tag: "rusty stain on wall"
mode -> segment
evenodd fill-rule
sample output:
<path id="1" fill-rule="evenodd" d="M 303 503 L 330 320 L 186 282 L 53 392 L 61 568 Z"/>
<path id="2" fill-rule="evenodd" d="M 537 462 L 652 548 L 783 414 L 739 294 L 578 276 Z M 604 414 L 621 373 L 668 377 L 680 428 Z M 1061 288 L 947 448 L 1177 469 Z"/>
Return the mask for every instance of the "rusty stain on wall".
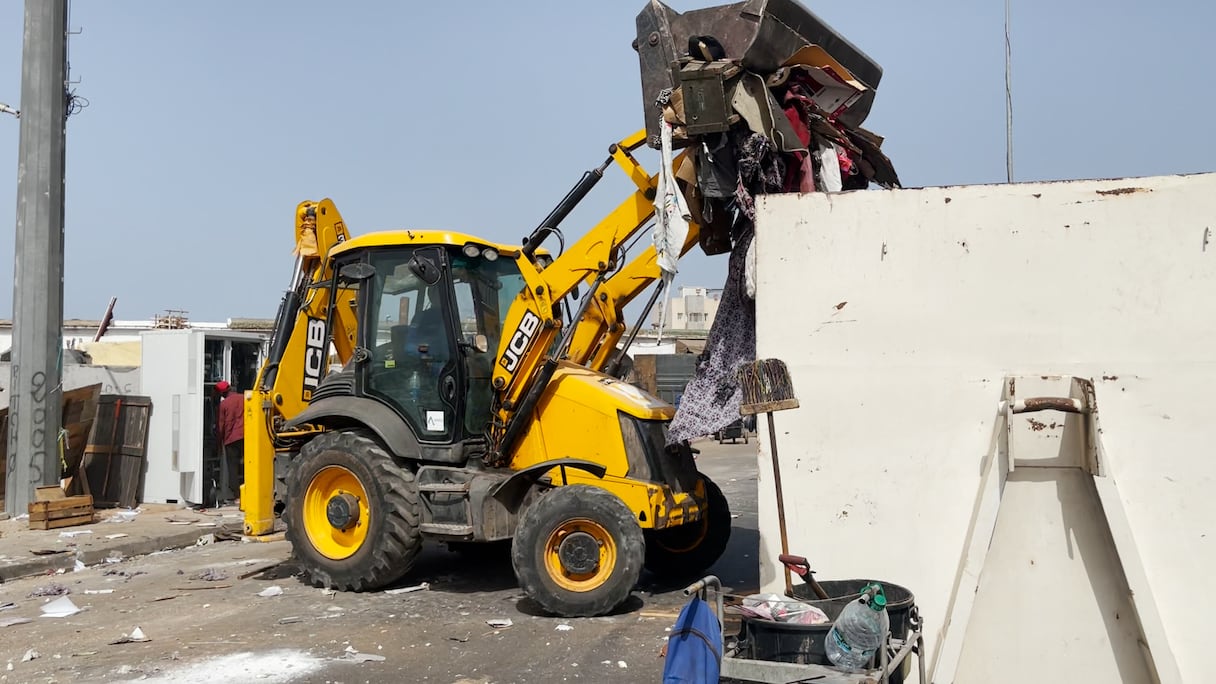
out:
<path id="1" fill-rule="evenodd" d="M 1149 189 L 1140 187 L 1124 187 L 1108 190 L 1096 190 L 1097 194 L 1103 196 L 1115 196 L 1135 193 L 1140 192 L 1153 192 Z"/>

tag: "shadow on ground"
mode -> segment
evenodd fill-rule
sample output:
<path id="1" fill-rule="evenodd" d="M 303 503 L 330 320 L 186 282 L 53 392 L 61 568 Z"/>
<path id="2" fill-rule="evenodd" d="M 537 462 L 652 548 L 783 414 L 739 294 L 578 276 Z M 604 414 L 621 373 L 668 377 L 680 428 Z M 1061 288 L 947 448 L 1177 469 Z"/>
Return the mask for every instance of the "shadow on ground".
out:
<path id="1" fill-rule="evenodd" d="M 429 584 L 431 592 L 457 594 L 489 593 L 516 590 L 519 586 L 512 567 L 510 542 L 450 545 L 428 541 L 410 573 L 383 590 L 415 586 L 424 582 Z M 636 589 L 642 596 L 636 595 L 611 614 L 617 615 L 637 611 L 643 607 L 645 598 L 671 596 L 678 600 L 683 600 L 682 589 L 705 575 L 715 575 L 735 593 L 753 593 L 758 590 L 759 580 L 758 562 L 759 536 L 757 530 L 737 527 L 732 529 L 731 538 L 723 555 L 712 567 L 701 573 L 672 577 L 643 572 Z M 256 579 L 276 581 L 292 578 L 305 583 L 301 568 L 293 559 L 255 574 Z M 541 607 L 527 598 L 521 598 L 517 606 L 521 613 L 537 616 L 548 616 Z"/>

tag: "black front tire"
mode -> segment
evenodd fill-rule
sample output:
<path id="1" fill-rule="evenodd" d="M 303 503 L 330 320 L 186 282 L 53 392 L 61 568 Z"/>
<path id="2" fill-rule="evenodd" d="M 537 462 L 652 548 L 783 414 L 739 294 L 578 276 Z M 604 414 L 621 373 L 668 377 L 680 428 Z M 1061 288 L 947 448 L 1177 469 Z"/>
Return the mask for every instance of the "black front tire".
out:
<path id="1" fill-rule="evenodd" d="M 304 446 L 289 468 L 287 479 L 287 500 L 284 514 L 287 539 L 307 581 L 314 586 L 350 591 L 373 590 L 394 582 L 410 570 L 422 546 L 419 524 L 420 504 L 413 473 L 397 464 L 381 445 L 365 431 L 326 431 Z M 328 522 L 317 515 L 315 509 L 308 515 L 305 510 L 310 487 L 316 487 L 318 476 L 328 468 L 341 468 L 354 476 L 366 496 L 367 528 L 357 549 L 347 557 L 338 559 L 327 556 L 310 537 L 308 525 L 312 524 L 314 536 L 329 532 Z"/>
<path id="2" fill-rule="evenodd" d="M 526 595 L 547 611 L 562 617 L 588 617 L 602 615 L 620 606 L 631 594 L 643 567 L 645 542 L 643 534 L 630 509 L 616 496 L 603 488 L 585 485 L 568 485 L 546 491 L 522 513 L 512 545 L 512 564 L 517 578 Z M 596 538 L 599 551 L 611 547 L 610 565 L 604 565 L 602 560 L 584 574 L 576 574 L 563 566 L 555 552 L 564 540 L 575 534 Z"/>
<path id="3" fill-rule="evenodd" d="M 714 564 L 726 550 L 731 534 L 732 520 L 728 502 L 719 487 L 708 477 L 701 475 L 706 489 L 709 511 L 698 521 L 671 528 L 646 531 L 646 555 L 645 566 L 648 571 L 666 579 L 690 577 L 700 574 Z"/>

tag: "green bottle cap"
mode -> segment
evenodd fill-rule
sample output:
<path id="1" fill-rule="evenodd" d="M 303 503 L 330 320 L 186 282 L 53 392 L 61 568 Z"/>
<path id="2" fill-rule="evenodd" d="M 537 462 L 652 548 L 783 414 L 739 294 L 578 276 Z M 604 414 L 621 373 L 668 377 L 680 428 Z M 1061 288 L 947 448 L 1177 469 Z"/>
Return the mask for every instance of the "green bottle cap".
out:
<path id="1" fill-rule="evenodd" d="M 886 606 L 886 597 L 881 593 L 879 593 L 872 597 L 869 605 L 871 609 L 877 612 L 884 610 Z"/>

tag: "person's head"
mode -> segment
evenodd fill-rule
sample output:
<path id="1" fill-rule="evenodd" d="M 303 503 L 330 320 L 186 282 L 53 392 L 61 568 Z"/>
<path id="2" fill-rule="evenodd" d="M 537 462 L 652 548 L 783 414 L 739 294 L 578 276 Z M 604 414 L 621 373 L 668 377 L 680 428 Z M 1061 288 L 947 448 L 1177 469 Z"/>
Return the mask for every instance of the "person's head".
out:
<path id="1" fill-rule="evenodd" d="M 229 382 L 222 380 L 216 384 L 215 389 L 218 395 L 222 397 L 227 396 L 231 390 L 231 386 Z"/>

